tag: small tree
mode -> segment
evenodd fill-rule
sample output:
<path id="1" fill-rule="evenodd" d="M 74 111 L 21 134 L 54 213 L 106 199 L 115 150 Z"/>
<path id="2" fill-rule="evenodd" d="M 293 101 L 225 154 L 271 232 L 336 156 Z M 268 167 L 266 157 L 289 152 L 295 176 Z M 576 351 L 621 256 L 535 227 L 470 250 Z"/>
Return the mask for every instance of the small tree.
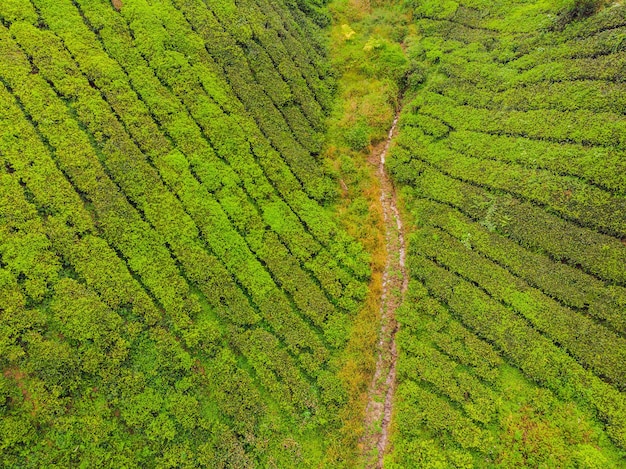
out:
<path id="1" fill-rule="evenodd" d="M 566 7 L 562 9 L 559 15 L 557 26 L 561 29 L 573 21 L 588 17 L 596 13 L 602 6 L 605 2 L 605 0 L 572 0 Z"/>

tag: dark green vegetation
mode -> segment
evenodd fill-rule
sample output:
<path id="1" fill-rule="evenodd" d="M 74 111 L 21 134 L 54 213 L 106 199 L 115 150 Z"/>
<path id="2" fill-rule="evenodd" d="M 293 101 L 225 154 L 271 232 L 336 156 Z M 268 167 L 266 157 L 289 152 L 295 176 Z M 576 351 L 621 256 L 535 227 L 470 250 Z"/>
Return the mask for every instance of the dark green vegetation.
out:
<path id="1" fill-rule="evenodd" d="M 164 0 L 1 0 L 0 5 L 0 201 L 0 467 L 311 467 L 325 460 L 334 466 L 341 411 L 348 395 L 338 375 L 353 316 L 366 293 L 370 257 L 338 227 L 326 205 L 339 191 L 318 156 L 333 90 L 319 27 L 329 21 L 324 9 L 315 2 Z"/>
<path id="2" fill-rule="evenodd" d="M 597 2 L 435 1 L 409 1 L 408 35 L 404 40 L 412 71 L 405 80 L 407 88 L 398 137 L 388 166 L 400 186 L 414 228 L 409 249 L 410 284 L 408 297 L 399 315 L 399 385 L 396 396 L 396 430 L 393 453 L 387 458 L 387 467 L 552 467 L 605 468 L 626 466 L 626 260 L 626 68 L 626 7 Z"/>
<path id="3" fill-rule="evenodd" d="M 397 107 L 403 102 L 398 137 L 387 165 L 400 191 L 411 231 L 408 262 L 412 281 L 397 320 L 401 322 L 393 443 L 384 467 L 626 468 L 626 7 L 597 0 L 335 0 L 329 8 L 324 0 L 0 0 L 0 467 L 355 467 L 367 388 L 373 370 L 381 276 L 385 261 L 376 176 L 366 161 L 372 147 L 385 138 Z M 332 21 L 330 57 L 325 31 Z"/>

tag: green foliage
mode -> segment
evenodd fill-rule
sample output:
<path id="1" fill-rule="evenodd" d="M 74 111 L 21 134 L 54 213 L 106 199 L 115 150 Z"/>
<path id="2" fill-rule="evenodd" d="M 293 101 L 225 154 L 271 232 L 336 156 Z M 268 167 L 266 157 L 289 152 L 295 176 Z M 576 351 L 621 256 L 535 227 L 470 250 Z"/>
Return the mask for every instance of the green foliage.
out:
<path id="1" fill-rule="evenodd" d="M 361 151 L 367 149 L 370 143 L 370 139 L 371 129 L 365 122 L 359 122 L 351 128 L 345 132 L 345 138 L 348 144 L 352 150 L 357 151 Z"/>
<path id="2" fill-rule="evenodd" d="M 453 17 L 459 7 L 459 3 L 451 0 L 439 1 L 430 0 L 422 1 L 408 0 L 404 3 L 409 7 L 413 9 L 414 13 L 417 17 L 423 17 L 431 19 L 449 19 Z"/>
<path id="3" fill-rule="evenodd" d="M 408 61 L 404 54 L 400 44 L 373 37 L 368 40 L 364 47 L 364 51 L 369 55 L 369 67 L 364 67 L 366 72 L 374 76 L 387 78 L 396 83 L 400 83 L 407 72 Z"/>
<path id="4" fill-rule="evenodd" d="M 558 23 L 559 27 L 563 27 L 573 21 L 579 20 L 590 16 L 597 12 L 605 2 L 604 0 L 571 0 L 559 13 L 559 19 Z"/>
<path id="5" fill-rule="evenodd" d="M 252 1 L 220 3 L 128 0 L 119 5 L 93 0 L 18 0 L 1 4 L 0 49 L 9 60 L 0 64 L 0 309 L 2 429 L 0 465 L 10 467 L 186 467 L 317 466 L 336 433 L 346 404 L 344 382 L 337 377 L 338 361 L 350 332 L 350 318 L 361 305 L 370 273 L 368 256 L 321 204 L 331 201 L 337 189 L 318 157 L 333 89 L 321 33 L 311 18 L 323 21 L 325 6 L 314 3 Z"/>
<path id="6" fill-rule="evenodd" d="M 626 8 L 593 0 L 360 2 L 312 0 L 252 0 L 209 2 L 202 0 L 5 0 L 0 6 L 0 372 L 0 467 L 351 467 L 357 444 L 353 422 L 370 364 L 353 337 L 366 343 L 373 324 L 359 324 L 373 257 L 342 228 L 331 212 L 337 208 L 377 256 L 373 182 L 364 156 L 386 136 L 401 97 L 406 102 L 388 164 L 413 221 L 408 264 L 412 280 L 399 316 L 394 452 L 385 456 L 386 467 L 622 467 L 626 442 L 626 220 L 624 85 Z M 327 57 L 327 33 L 332 14 L 332 60 Z"/>
<path id="7" fill-rule="evenodd" d="M 624 7 L 603 2 L 487 2 L 471 0 L 458 2 L 407 2 L 415 19 L 415 32 L 406 39 L 408 56 L 417 65 L 415 83 L 407 94 L 388 168 L 400 188 L 414 223 L 408 262 L 412 279 L 405 303 L 399 313 L 397 427 L 393 452 L 385 459 L 393 467 L 621 467 L 624 462 L 626 408 L 624 363 L 625 249 L 623 158 L 623 61 Z"/>

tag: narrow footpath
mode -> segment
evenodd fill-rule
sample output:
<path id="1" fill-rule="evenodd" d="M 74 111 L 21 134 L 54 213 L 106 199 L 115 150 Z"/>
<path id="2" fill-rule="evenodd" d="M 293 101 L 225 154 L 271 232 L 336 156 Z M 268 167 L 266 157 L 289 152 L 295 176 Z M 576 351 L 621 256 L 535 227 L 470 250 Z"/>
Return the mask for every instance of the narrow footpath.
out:
<path id="1" fill-rule="evenodd" d="M 385 160 L 397 127 L 399 116 L 398 110 L 383 148 L 374 149 L 381 189 L 380 200 L 384 217 L 387 259 L 382 281 L 381 318 L 378 346 L 378 354 L 375 373 L 368 392 L 368 401 L 365 414 L 365 432 L 362 442 L 365 467 L 383 469 L 383 458 L 387 450 L 396 380 L 396 368 L 397 354 L 395 338 L 398 326 L 394 313 L 401 303 L 408 285 L 408 277 L 405 264 L 406 256 L 406 245 L 403 226 L 398 208 L 395 189 L 385 169 Z"/>

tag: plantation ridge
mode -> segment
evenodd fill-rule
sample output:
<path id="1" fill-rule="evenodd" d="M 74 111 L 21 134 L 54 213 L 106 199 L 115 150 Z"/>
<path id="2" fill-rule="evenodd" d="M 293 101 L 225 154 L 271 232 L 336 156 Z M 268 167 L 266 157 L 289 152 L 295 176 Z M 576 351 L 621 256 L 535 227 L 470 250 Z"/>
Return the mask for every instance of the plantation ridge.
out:
<path id="1" fill-rule="evenodd" d="M 581 468 L 626 468 L 626 4 L 605 0 L 0 0 L 0 467 L 13 468 Z"/>

